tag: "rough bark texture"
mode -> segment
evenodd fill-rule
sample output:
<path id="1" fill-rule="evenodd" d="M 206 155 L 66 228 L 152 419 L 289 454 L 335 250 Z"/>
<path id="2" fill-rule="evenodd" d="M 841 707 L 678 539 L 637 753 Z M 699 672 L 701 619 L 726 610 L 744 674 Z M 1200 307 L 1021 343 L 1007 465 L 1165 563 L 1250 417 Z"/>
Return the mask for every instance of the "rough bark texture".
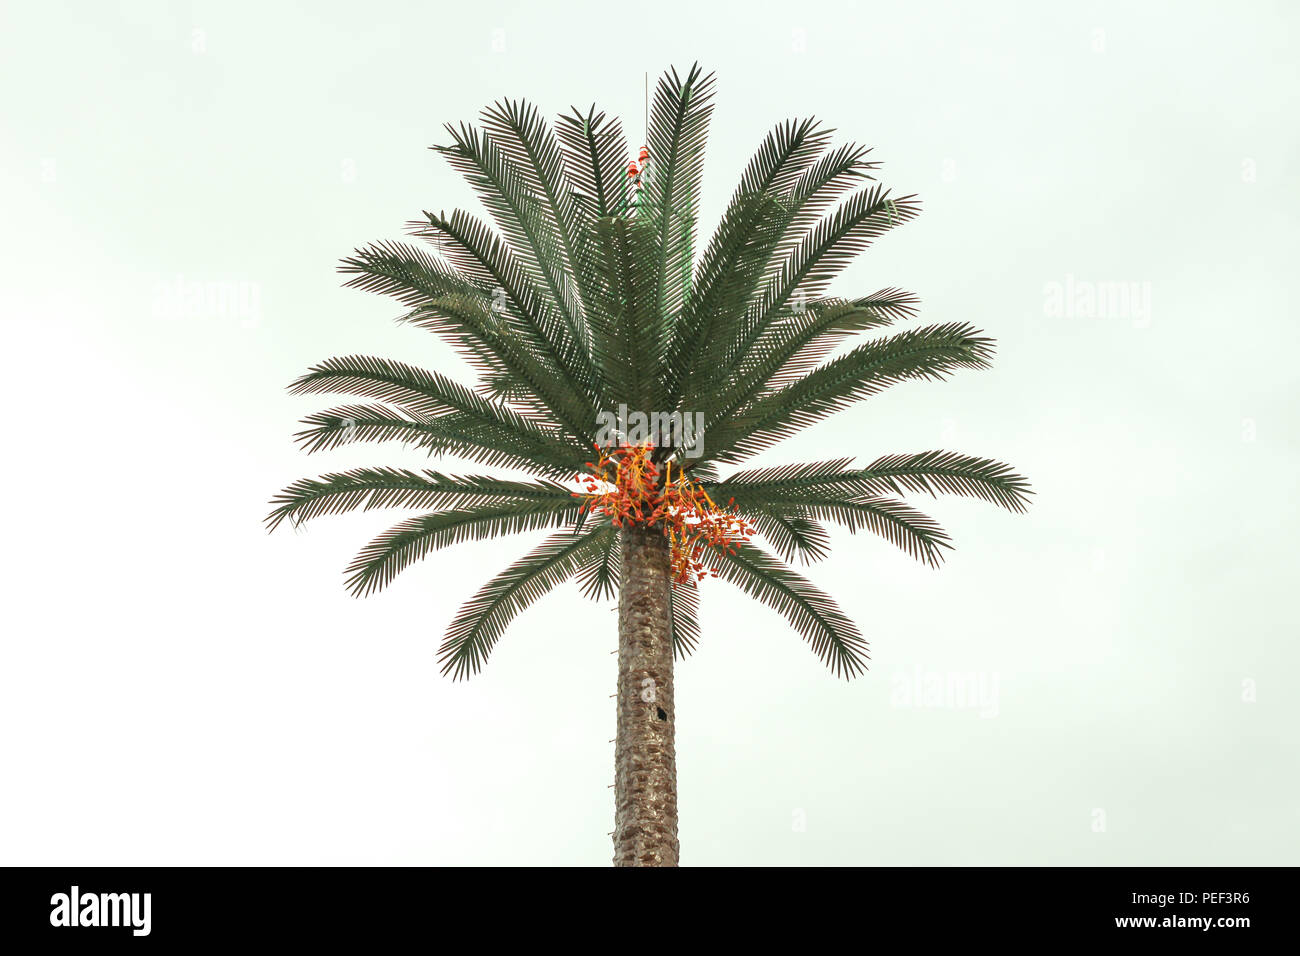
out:
<path id="1" fill-rule="evenodd" d="M 679 854 L 674 734 L 673 652 L 669 620 L 670 556 L 667 539 L 659 529 L 625 528 L 620 532 L 622 557 L 619 605 L 619 663 L 615 768 L 615 800 L 614 865 L 619 866 L 677 866 Z"/>

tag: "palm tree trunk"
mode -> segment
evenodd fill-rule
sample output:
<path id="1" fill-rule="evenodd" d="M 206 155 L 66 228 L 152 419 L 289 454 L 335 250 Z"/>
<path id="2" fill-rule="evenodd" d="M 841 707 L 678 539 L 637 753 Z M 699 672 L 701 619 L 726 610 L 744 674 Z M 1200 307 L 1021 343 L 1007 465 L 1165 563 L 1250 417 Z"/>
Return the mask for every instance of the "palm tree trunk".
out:
<path id="1" fill-rule="evenodd" d="M 619 606 L 619 662 L 615 767 L 615 800 L 614 865 L 619 866 L 676 866 L 678 862 L 677 805 L 674 732 L 673 650 L 669 620 L 670 554 L 668 540 L 659 529 L 630 527 L 620 531 L 622 557 Z"/>

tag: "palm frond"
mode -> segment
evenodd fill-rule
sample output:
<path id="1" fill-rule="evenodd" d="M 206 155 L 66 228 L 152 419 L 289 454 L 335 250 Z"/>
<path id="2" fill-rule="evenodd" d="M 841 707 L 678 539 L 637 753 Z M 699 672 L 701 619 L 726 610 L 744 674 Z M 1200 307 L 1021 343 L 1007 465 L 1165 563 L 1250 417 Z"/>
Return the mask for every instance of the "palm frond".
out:
<path id="1" fill-rule="evenodd" d="M 698 616 L 699 610 L 699 592 L 695 582 L 689 581 L 683 584 L 676 584 L 671 587 L 669 605 L 669 623 L 675 658 L 681 659 L 693 652 L 698 644 L 700 633 Z"/>
<path id="2" fill-rule="evenodd" d="M 913 454 L 904 454 L 882 457 L 866 467 L 861 474 L 862 488 L 865 493 L 889 492 L 899 494 L 908 491 L 926 492 L 933 496 L 943 493 L 973 497 L 995 504 L 1017 513 L 1023 513 L 1033 493 L 1026 478 L 1018 474 L 1007 464 L 954 452 L 937 450 Z"/>
<path id="3" fill-rule="evenodd" d="M 825 528 L 794 507 L 787 511 L 747 510 L 746 515 L 757 531 L 762 534 L 782 558 L 788 561 L 798 556 L 803 563 L 807 564 L 822 560 L 831 552 L 829 535 Z"/>
<path id="4" fill-rule="evenodd" d="M 1025 510 L 1033 493 L 1026 478 L 1014 472 L 1010 465 L 961 453 L 936 450 L 918 453 L 884 456 L 862 469 L 850 469 L 851 458 L 808 465 L 793 465 L 740 472 L 708 488 L 715 499 L 737 494 L 755 505 L 770 499 L 793 500 L 804 494 L 840 494 L 846 496 L 868 496 L 924 492 L 936 497 L 941 493 L 974 497 L 1019 513 Z"/>
<path id="5" fill-rule="evenodd" d="M 657 277 L 650 266 L 654 251 L 654 237 L 647 223 L 623 218 L 606 218 L 598 221 L 594 243 L 595 259 L 602 281 L 595 298 L 598 308 L 593 311 L 593 336 L 594 356 L 602 374 L 603 389 L 610 408 L 623 401 L 634 409 L 650 410 L 662 407 L 657 361 L 658 341 L 656 335 L 658 323 L 653 307 Z"/>
<path id="6" fill-rule="evenodd" d="M 554 133 L 535 106 L 524 101 L 505 99 L 484 110 L 481 115 L 482 124 L 507 159 L 521 175 L 531 193 L 538 198 L 546 219 L 557 240 L 559 256 L 566 280 L 566 294 L 574 300 L 568 314 L 572 322 L 570 330 L 576 343 L 583 344 L 587 341 L 586 310 L 586 292 L 580 280 L 587 255 L 584 247 L 588 238 L 578 218 L 578 210 L 573 200 L 573 186 L 568 180 L 561 146 Z"/>
<path id="7" fill-rule="evenodd" d="M 296 525 L 319 516 L 390 507 L 443 508 L 516 502 L 574 502 L 573 494 L 565 487 L 550 481 L 527 482 L 504 480 L 489 476 L 455 477 L 428 470 L 419 472 L 396 468 L 357 468 L 345 472 L 331 473 L 315 479 L 301 479 L 286 487 L 272 499 L 273 509 L 266 520 L 271 531 L 288 518 Z"/>
<path id="8" fill-rule="evenodd" d="M 705 407 L 707 416 L 723 423 L 763 394 L 794 384 L 820 362 L 846 338 L 862 331 L 883 327 L 915 313 L 915 298 L 909 293 L 886 288 L 870 296 L 852 300 L 825 299 L 772 321 L 737 368 L 707 397 L 703 396 L 695 403 Z"/>
<path id="9" fill-rule="evenodd" d="M 789 211 L 783 200 L 794 180 L 811 165 L 829 141 L 829 131 L 819 130 L 814 119 L 783 122 L 770 132 L 747 167 L 736 190 L 696 268 L 690 303 L 679 326 L 685 337 L 677 349 L 692 360 L 685 376 L 692 380 L 707 363 L 702 355 L 714 338 L 711 333 L 731 302 L 744 302 L 762 275 L 767 255 L 780 239 Z"/>
<path id="10" fill-rule="evenodd" d="M 651 168 L 637 211 L 637 218 L 652 222 L 658 234 L 657 255 L 651 272 L 656 276 L 654 310 L 663 325 L 656 331 L 663 336 L 676 320 L 689 289 L 705 147 L 715 88 L 714 74 L 705 75 L 697 63 L 683 78 L 674 69 L 660 77 L 650 110 L 647 137 Z"/>
<path id="11" fill-rule="evenodd" d="M 775 320 L 805 308 L 807 303 L 822 298 L 830 281 L 879 236 L 919 214 L 919 202 L 910 196 L 893 199 L 883 186 L 878 185 L 854 194 L 800 237 L 758 293 L 730 336 L 721 336 L 714 350 L 713 365 L 728 376 L 745 363 L 755 345 Z"/>
<path id="12" fill-rule="evenodd" d="M 566 326 L 580 340 L 579 330 L 583 328 L 581 306 L 558 227 L 546 209 L 545 200 L 530 186 L 528 176 L 513 162 L 496 139 L 468 124 L 448 125 L 444 126 L 453 141 L 448 145 L 431 147 L 444 156 L 470 183 L 511 248 L 537 280 Z"/>
<path id="13" fill-rule="evenodd" d="M 867 171 L 877 165 L 864 160 L 867 150 L 852 143 L 821 156 L 786 189 L 787 172 L 797 170 L 807 159 L 805 148 L 822 146 L 820 131 L 796 126 L 777 129 L 771 138 L 776 151 L 784 144 L 791 154 L 784 164 L 773 168 L 773 185 L 765 191 L 737 192 L 701 262 L 692 300 L 669 346 L 670 395 L 682 394 L 690 405 L 712 391 L 710 384 L 726 377 L 725 360 L 745 353 L 740 344 L 763 330 L 764 317 L 754 315 L 755 300 L 764 282 L 775 281 L 785 257 L 791 254 L 828 206 L 853 185 L 871 177 Z M 765 169 L 763 161 L 756 157 L 755 170 Z M 760 182 L 751 176 L 752 186 Z M 680 377 L 673 370 L 684 369 Z"/>
<path id="14" fill-rule="evenodd" d="M 734 553 L 709 550 L 706 556 L 721 577 L 735 584 L 751 596 L 781 613 L 810 645 L 819 658 L 829 665 L 836 675 L 847 679 L 866 669 L 867 645 L 854 623 L 844 615 L 832 598 L 796 572 L 759 548 L 749 545 Z"/>
<path id="15" fill-rule="evenodd" d="M 873 395 L 898 382 L 915 379 L 941 381 L 958 368 L 987 368 L 992 352 L 992 341 L 962 322 L 911 330 L 867 343 L 841 357 L 824 364 L 799 381 L 761 395 L 749 407 L 710 432 L 704 456 L 710 460 L 735 462 L 770 446 L 840 410 Z"/>
<path id="16" fill-rule="evenodd" d="M 340 265 L 340 271 L 355 275 L 345 285 L 391 295 L 410 308 L 400 320 L 425 328 L 451 344 L 479 374 L 510 373 L 536 397 L 532 410 L 562 420 L 572 432 L 581 435 L 591 417 L 593 378 L 589 362 L 511 251 L 483 222 L 458 210 L 449 218 L 426 213 L 426 222 L 408 223 L 408 231 L 436 245 L 456 271 L 421 249 L 403 243 L 385 242 L 364 247 Z"/>
<path id="17" fill-rule="evenodd" d="M 581 504 L 571 498 L 567 500 L 514 501 L 431 513 L 408 519 L 389 529 L 368 543 L 347 568 L 347 586 L 355 596 L 362 597 L 385 587 L 405 568 L 434 551 L 464 542 L 524 533 L 559 525 L 577 516 Z"/>
<path id="18" fill-rule="evenodd" d="M 572 435 L 559 431 L 557 426 L 535 417 L 526 417 L 506 406 L 489 400 L 441 374 L 399 362 L 370 356 L 345 356 L 325 360 L 291 383 L 288 390 L 295 395 L 341 393 L 378 400 L 398 407 L 419 418 L 428 419 L 458 413 L 473 421 L 485 436 L 493 436 L 507 447 L 524 441 L 535 450 L 539 460 L 551 462 L 573 459 L 580 462 L 587 453 L 588 443 Z"/>
<path id="19" fill-rule="evenodd" d="M 708 486 L 707 490 L 715 500 L 724 500 L 737 489 L 753 497 L 768 491 L 793 492 L 810 487 L 818 488 L 833 484 L 835 478 L 847 472 L 854 460 L 846 457 L 822 462 L 792 464 L 746 470 L 733 474 L 723 481 Z"/>
<path id="20" fill-rule="evenodd" d="M 401 441 L 405 446 L 433 455 L 449 455 L 468 459 L 483 465 L 512 467 L 538 474 L 567 479 L 574 474 L 573 454 L 553 454 L 550 448 L 538 447 L 522 434 L 517 441 L 506 440 L 495 426 L 486 427 L 474 416 L 456 412 L 428 419 L 414 412 L 377 405 L 342 405 L 307 415 L 301 421 L 307 427 L 293 435 L 307 453 L 326 451 L 359 442 Z"/>
<path id="21" fill-rule="evenodd" d="M 859 332 L 883 327 L 915 315 L 917 298 L 909 293 L 893 288 L 881 290 L 871 295 L 850 300 L 824 299 L 774 319 L 736 369 L 736 384 L 724 390 L 723 399 L 731 408 L 740 407 L 761 389 L 779 387 L 791 384 L 809 372 L 847 338 Z"/>
<path id="22" fill-rule="evenodd" d="M 820 298 L 829 282 L 878 237 L 919 214 L 920 204 L 912 195 L 894 199 L 882 185 L 857 192 L 811 229 L 792 250 L 760 295 L 753 312 L 752 328 L 761 330 L 767 317 L 775 314 L 798 295 L 805 301 Z M 742 357 L 747 343 L 743 339 L 734 350 L 733 363 Z"/>
<path id="23" fill-rule="evenodd" d="M 871 173 L 881 165 L 866 158 L 872 149 L 854 143 L 847 143 L 824 154 L 792 185 L 786 200 L 788 211 L 781 240 L 769 253 L 766 274 L 770 278 L 779 273 L 786 256 L 796 248 L 808 232 L 834 205 L 865 180 L 875 180 Z"/>
<path id="24" fill-rule="evenodd" d="M 556 132 L 565 153 L 565 163 L 568 177 L 585 201 L 590 220 L 619 214 L 626 206 L 626 168 L 628 148 L 620 120 L 597 113 L 594 104 L 585 116 L 574 107 L 572 113 L 558 117 Z"/>
<path id="25" fill-rule="evenodd" d="M 461 274 L 470 278 L 478 290 L 492 299 L 491 321 L 485 323 L 491 339 L 498 348 L 509 345 L 514 338 L 521 339 L 545 361 L 571 375 L 579 375 L 581 349 L 563 323 L 563 318 L 537 284 L 533 276 L 516 254 L 485 222 L 458 208 L 449 215 L 424 211 L 424 218 L 407 223 L 408 232 L 432 244 Z"/>
<path id="26" fill-rule="evenodd" d="M 577 571 L 577 579 L 583 595 L 592 600 L 603 600 L 615 596 L 620 574 L 620 559 L 618 545 L 618 531 L 610 524 L 606 523 L 590 556 Z"/>
<path id="27" fill-rule="evenodd" d="M 872 531 L 930 567 L 938 567 L 943 561 L 943 549 L 953 548 L 948 535 L 937 522 L 902 501 L 879 497 L 842 497 L 832 493 L 814 494 L 803 492 L 796 497 L 784 500 L 770 496 L 761 504 L 749 503 L 743 495 L 736 495 L 736 505 L 740 513 L 757 525 L 765 516 L 808 517 L 841 525 L 851 532 L 862 530 Z"/>
<path id="28" fill-rule="evenodd" d="M 443 673 L 460 680 L 480 671 L 493 647 L 514 617 L 541 597 L 573 576 L 603 546 L 605 528 L 598 526 L 591 531 L 555 534 L 492 579 L 463 606 L 450 625 L 438 653 Z"/>
<path id="29" fill-rule="evenodd" d="M 491 286 L 468 273 L 455 269 L 426 251 L 402 242 L 382 241 L 361 247 L 339 263 L 338 272 L 352 277 L 344 282 L 344 287 L 390 296 L 410 309 L 439 314 L 441 321 L 435 331 L 475 369 L 481 371 L 495 369 L 502 361 L 494 330 L 483 316 L 490 305 Z"/>

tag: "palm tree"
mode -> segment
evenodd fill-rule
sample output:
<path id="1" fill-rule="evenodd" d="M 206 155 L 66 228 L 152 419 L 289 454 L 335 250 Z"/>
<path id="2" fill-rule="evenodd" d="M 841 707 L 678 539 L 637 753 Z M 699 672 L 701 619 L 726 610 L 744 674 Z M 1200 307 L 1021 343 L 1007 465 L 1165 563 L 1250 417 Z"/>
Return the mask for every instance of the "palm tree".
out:
<path id="1" fill-rule="evenodd" d="M 433 147 L 472 183 L 494 225 L 468 212 L 425 213 L 409 230 L 423 244 L 379 241 L 343 260 L 348 286 L 393 296 L 404 306 L 402 320 L 443 337 L 476 369 L 473 387 L 399 361 L 358 355 L 323 360 L 289 386 L 293 394 L 342 393 L 364 400 L 308 416 L 297 438 L 310 453 L 357 441 L 400 441 L 427 452 L 515 470 L 517 477 L 455 476 L 431 469 L 361 468 L 292 483 L 274 498 L 269 527 L 361 509 L 402 506 L 427 512 L 400 522 L 367 544 L 347 569 L 347 586 L 360 597 L 380 589 L 419 557 L 460 542 L 551 528 L 557 530 L 483 586 L 453 618 L 438 653 L 443 672 L 459 680 L 477 672 L 515 615 L 571 577 L 592 600 L 618 596 L 618 651 L 615 864 L 674 865 L 678 862 L 673 667 L 697 642 L 698 577 L 705 572 L 726 579 L 782 614 L 838 676 L 849 678 L 865 670 L 867 642 L 833 600 L 785 563 L 826 557 L 829 524 L 872 531 L 935 567 L 951 543 L 938 524 L 899 499 L 906 492 L 967 494 L 1018 512 L 1027 505 L 1029 484 L 1004 464 L 944 450 L 886 456 L 860 468 L 847 458 L 721 474 L 723 470 L 894 384 L 914 379 L 943 380 L 956 369 L 988 367 L 993 342 L 966 324 L 955 322 L 857 338 L 913 317 L 916 299 L 893 287 L 857 299 L 827 295 L 830 280 L 879 236 L 916 216 L 920 204 L 875 185 L 867 149 L 851 144 L 831 148 L 829 132 L 812 119 L 779 123 L 754 154 L 708 245 L 696 256 L 694 234 L 714 80 L 696 65 L 684 77 L 672 69 L 659 80 L 647 119 L 646 147 L 632 163 L 619 121 L 593 109 L 561 115 L 553 128 L 526 102 L 504 100 L 482 111 L 480 125 L 446 126 L 450 144 Z M 599 423 L 620 406 L 649 413 L 677 413 L 703 424 L 701 446 L 634 441 L 625 429 L 601 441 Z M 641 469 L 635 489 L 623 464 Z M 749 541 L 756 531 L 776 555 Z"/>

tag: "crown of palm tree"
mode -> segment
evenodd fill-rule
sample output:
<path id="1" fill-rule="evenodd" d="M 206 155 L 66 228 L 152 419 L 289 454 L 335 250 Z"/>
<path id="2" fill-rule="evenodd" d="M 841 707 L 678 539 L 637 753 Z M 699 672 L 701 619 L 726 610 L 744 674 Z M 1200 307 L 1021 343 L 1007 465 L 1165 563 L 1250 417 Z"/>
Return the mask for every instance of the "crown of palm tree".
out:
<path id="1" fill-rule="evenodd" d="M 937 567 L 951 541 L 937 523 L 899 498 L 907 492 L 967 495 L 1022 512 L 1031 493 L 1026 480 L 1001 463 L 946 451 L 891 455 L 857 468 L 851 458 L 719 474 L 806 428 L 895 384 L 912 379 L 942 380 L 957 369 L 988 367 L 993 342 L 968 324 L 948 323 L 878 334 L 915 316 L 916 298 L 892 287 L 855 299 L 828 295 L 833 278 L 879 236 L 918 215 L 914 196 L 894 197 L 874 180 L 867 148 L 830 145 L 830 132 L 811 119 L 781 123 L 770 132 L 747 167 L 708 245 L 697 258 L 694 237 L 714 80 L 695 66 L 684 77 L 671 70 L 659 82 L 647 122 L 648 170 L 629 179 L 629 150 L 618 120 L 592 110 L 561 115 L 553 128 L 524 101 L 502 101 L 482 111 L 480 126 L 446 126 L 450 144 L 434 147 L 474 186 L 492 224 L 468 212 L 428 213 L 409 226 L 414 242 L 379 242 L 358 250 L 341 265 L 349 286 L 393 296 L 405 309 L 402 320 L 442 336 L 476 369 L 474 387 L 392 359 L 356 355 L 322 361 L 289 386 L 294 394 L 341 393 L 365 400 L 308 416 L 297 437 L 310 453 L 352 442 L 399 440 L 429 453 L 525 471 L 533 481 L 391 468 L 362 468 L 294 482 L 275 497 L 268 525 L 381 507 L 429 509 L 390 528 L 365 546 L 348 568 L 347 584 L 356 595 L 371 594 L 420 557 L 459 542 L 556 527 L 557 531 L 486 584 L 455 616 L 438 653 L 444 671 L 459 679 L 477 671 L 515 615 L 573 576 L 593 600 L 612 596 L 618 576 L 617 531 L 606 515 L 584 511 L 570 480 L 588 469 L 600 413 L 618 407 L 704 415 L 703 455 L 690 459 L 671 446 L 654 453 L 688 472 L 716 501 L 729 500 L 777 554 L 754 545 L 707 554 L 716 573 L 783 614 L 837 674 L 849 677 L 865 668 L 866 641 L 832 599 L 784 562 L 821 560 L 828 552 L 827 524 L 873 531 L 925 563 Z M 697 642 L 697 587 L 674 585 L 670 607 L 673 646 L 683 655 Z"/>

